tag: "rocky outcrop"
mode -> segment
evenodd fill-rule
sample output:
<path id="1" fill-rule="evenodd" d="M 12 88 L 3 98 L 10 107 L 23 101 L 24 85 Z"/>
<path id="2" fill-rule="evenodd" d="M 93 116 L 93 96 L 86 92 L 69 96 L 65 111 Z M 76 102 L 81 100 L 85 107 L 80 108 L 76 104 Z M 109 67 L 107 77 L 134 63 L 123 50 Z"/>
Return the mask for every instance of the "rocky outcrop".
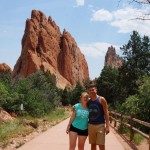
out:
<path id="1" fill-rule="evenodd" d="M 1 64 L 0 65 L 0 73 L 7 71 L 11 73 L 12 73 L 12 70 L 11 69 L 7 64 L 3 63 Z"/>
<path id="2" fill-rule="evenodd" d="M 16 119 L 10 115 L 10 114 L 5 111 L 0 107 L 0 123 L 12 120 Z"/>
<path id="3" fill-rule="evenodd" d="M 123 58 L 116 54 L 116 52 L 115 48 L 111 46 L 112 47 L 109 47 L 105 57 L 105 66 L 110 66 L 114 68 L 118 68 L 122 66 L 123 60 Z"/>
<path id="4" fill-rule="evenodd" d="M 31 74 L 35 73 L 37 70 L 41 70 L 45 72 L 49 71 L 56 76 L 56 82 L 58 87 L 63 88 L 67 85 L 71 85 L 75 86 L 77 81 L 87 80 L 89 77 L 88 68 L 87 63 L 84 57 L 70 33 L 65 30 L 64 31 L 62 35 L 59 28 L 56 24 L 52 19 L 53 18 L 49 17 L 48 20 L 45 15 L 41 12 L 36 10 L 33 10 L 31 15 L 31 19 L 27 19 L 26 23 L 25 32 L 22 41 L 22 51 L 20 56 L 14 68 L 12 77 L 20 76 L 18 77 L 26 77 Z"/>

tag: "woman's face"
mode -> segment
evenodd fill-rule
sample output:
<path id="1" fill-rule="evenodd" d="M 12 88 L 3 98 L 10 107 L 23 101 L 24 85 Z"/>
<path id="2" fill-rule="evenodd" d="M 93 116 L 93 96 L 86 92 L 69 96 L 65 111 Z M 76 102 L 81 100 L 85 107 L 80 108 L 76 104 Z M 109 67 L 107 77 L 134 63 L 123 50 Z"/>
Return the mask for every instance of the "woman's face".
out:
<path id="1" fill-rule="evenodd" d="M 89 98 L 88 94 L 82 94 L 81 97 L 81 102 L 83 103 L 87 103 L 89 99 Z"/>

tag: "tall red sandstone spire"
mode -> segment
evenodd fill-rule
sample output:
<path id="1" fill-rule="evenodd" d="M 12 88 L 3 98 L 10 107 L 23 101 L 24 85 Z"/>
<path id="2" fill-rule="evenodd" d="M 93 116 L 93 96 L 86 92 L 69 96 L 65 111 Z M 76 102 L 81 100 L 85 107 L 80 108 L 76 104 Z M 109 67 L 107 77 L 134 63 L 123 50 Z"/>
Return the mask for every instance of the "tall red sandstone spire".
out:
<path id="1" fill-rule="evenodd" d="M 115 48 L 111 46 L 112 47 L 109 47 L 105 57 L 105 66 L 110 66 L 114 68 L 114 67 L 117 68 L 121 67 L 123 62 L 123 58 L 118 56 L 116 53 L 116 52 Z"/>
<path id="2" fill-rule="evenodd" d="M 87 63 L 84 56 L 81 52 L 77 44 L 73 38 L 70 33 L 65 30 L 64 31 L 62 35 L 59 28 L 56 24 L 52 19 L 50 16 L 48 19 L 46 17 L 41 11 L 33 10 L 31 15 L 31 19 L 27 19 L 26 22 L 25 32 L 22 41 L 22 51 L 20 56 L 14 68 L 13 73 L 13 77 L 18 76 L 22 77 L 26 77 L 31 74 L 36 72 L 38 70 L 46 71 L 48 70 L 53 74 L 56 76 L 57 84 L 58 87 L 64 88 L 67 84 L 75 86 L 77 81 L 81 81 L 89 79 L 89 76 Z"/>

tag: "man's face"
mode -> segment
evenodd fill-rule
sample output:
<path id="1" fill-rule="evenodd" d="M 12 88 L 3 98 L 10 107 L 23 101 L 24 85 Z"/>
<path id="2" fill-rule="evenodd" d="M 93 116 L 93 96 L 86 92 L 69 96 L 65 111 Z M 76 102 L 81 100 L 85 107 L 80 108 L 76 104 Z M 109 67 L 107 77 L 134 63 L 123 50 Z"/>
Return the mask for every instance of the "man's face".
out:
<path id="1" fill-rule="evenodd" d="M 88 89 L 90 96 L 95 96 L 97 93 L 97 91 L 95 87 L 91 87 Z"/>

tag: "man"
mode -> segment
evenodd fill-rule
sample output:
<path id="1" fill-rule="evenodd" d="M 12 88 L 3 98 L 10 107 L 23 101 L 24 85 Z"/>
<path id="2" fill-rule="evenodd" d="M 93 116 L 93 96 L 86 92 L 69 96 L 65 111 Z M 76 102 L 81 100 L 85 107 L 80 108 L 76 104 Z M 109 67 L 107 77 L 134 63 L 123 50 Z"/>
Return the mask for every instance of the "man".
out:
<path id="1" fill-rule="evenodd" d="M 108 106 L 106 101 L 105 98 L 98 95 L 97 94 L 97 90 L 96 85 L 92 84 L 90 85 L 89 85 L 88 89 L 91 99 L 89 101 L 89 123 L 88 127 L 89 137 L 89 142 L 91 145 L 91 150 L 96 150 L 96 146 L 98 145 L 100 150 L 105 150 L 105 133 L 108 134 L 109 132 L 109 119 Z M 106 128 L 105 126 L 106 123 Z"/>

